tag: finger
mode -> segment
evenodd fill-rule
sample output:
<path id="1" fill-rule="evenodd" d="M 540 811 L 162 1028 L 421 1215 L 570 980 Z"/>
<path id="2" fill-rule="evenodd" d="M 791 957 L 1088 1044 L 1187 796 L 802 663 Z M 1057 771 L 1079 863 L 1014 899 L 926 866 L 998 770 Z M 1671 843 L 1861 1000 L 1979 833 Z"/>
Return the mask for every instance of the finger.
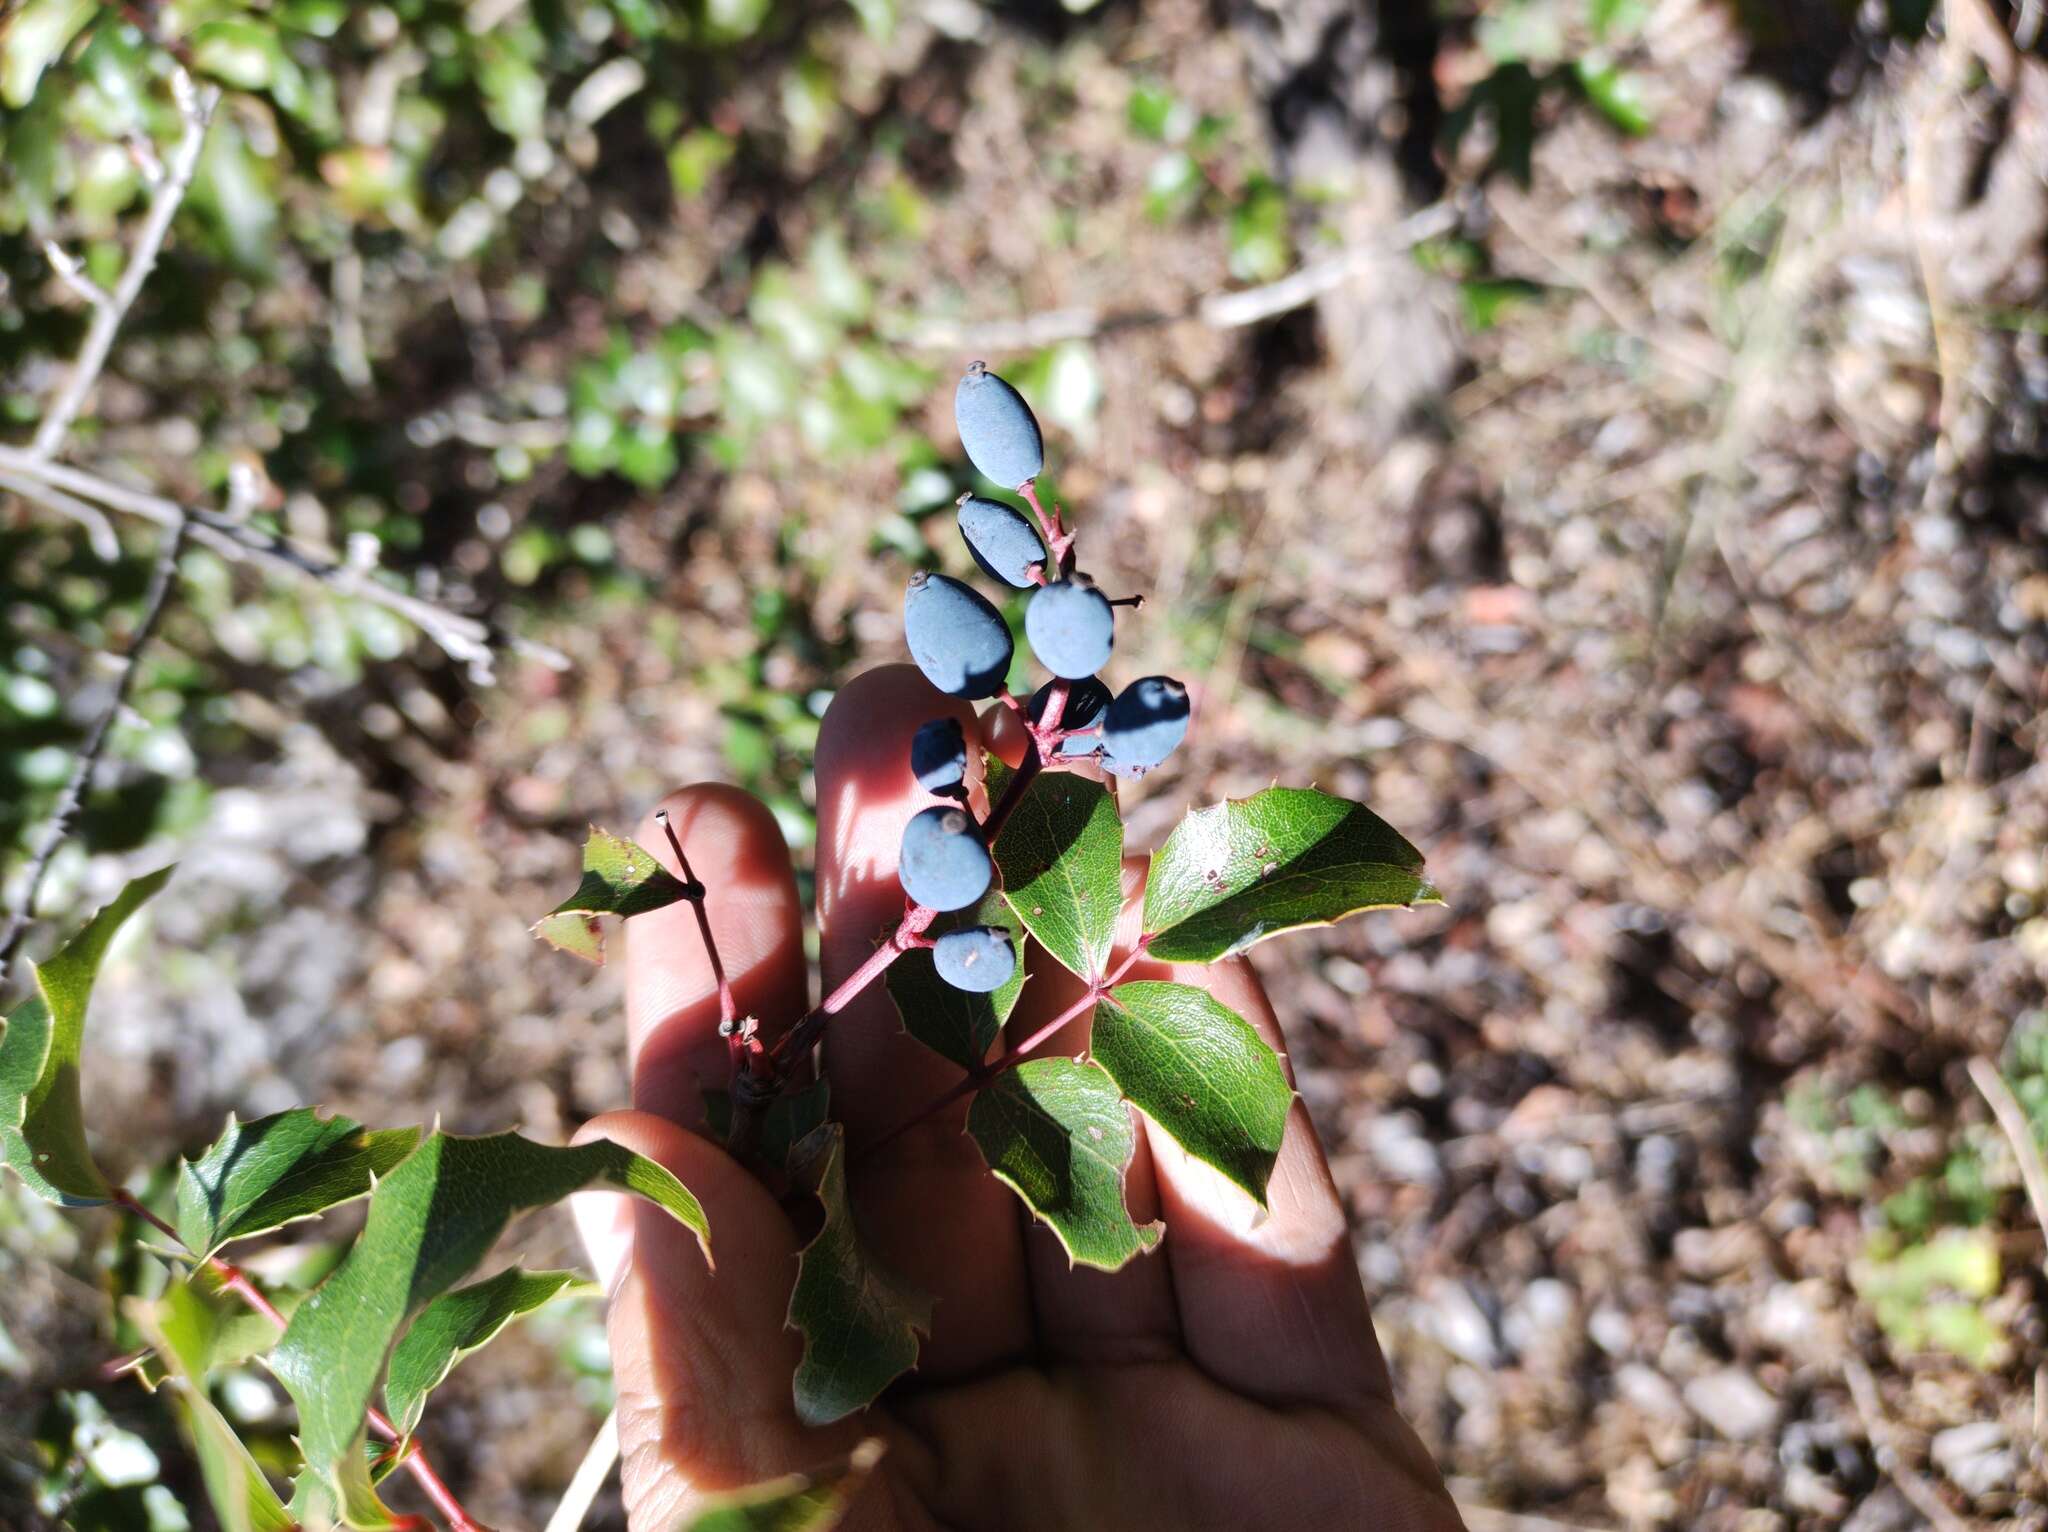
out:
<path id="1" fill-rule="evenodd" d="M 907 1036 L 884 983 L 876 983 L 829 1021 L 823 1038 L 833 1113 L 848 1125 L 850 1194 L 863 1232 L 883 1261 L 936 1298 L 933 1333 L 920 1361 L 920 1378 L 946 1378 L 1018 1354 L 1029 1339 L 1029 1312 L 1019 1231 L 1006 1190 L 989 1175 L 973 1142 L 964 1135 L 965 1101 L 870 1152 L 861 1152 L 960 1081 L 961 1070 Z M 822 723 L 816 758 L 819 823 L 818 904 L 826 994 L 864 961 L 903 912 L 904 898 L 896 872 L 902 829 L 912 814 L 936 801 L 916 784 L 908 765 L 910 739 L 922 723 L 946 715 L 973 729 L 972 710 L 934 690 L 913 667 L 896 665 L 868 672 L 837 693 Z"/>
<path id="2" fill-rule="evenodd" d="M 795 1415 L 790 1379 L 801 1354 L 801 1340 L 783 1325 L 796 1268 L 794 1231 L 768 1191 L 715 1145 L 652 1113 L 633 1111 L 608 1114 L 587 1124 L 575 1141 L 610 1140 L 665 1165 L 699 1197 L 709 1221 L 717 1270 L 709 1268 L 692 1233 L 651 1203 L 633 1202 L 631 1249 L 609 1289 L 608 1333 L 615 1374 L 624 1497 L 632 1527 L 675 1527 L 700 1506 L 703 1497 L 814 1464 L 854 1445 L 863 1431 L 857 1419 L 823 1429 L 806 1428 Z"/>
<path id="3" fill-rule="evenodd" d="M 703 783 L 670 794 L 661 805 L 697 879 L 705 885 L 705 910 L 741 1016 L 756 1017 L 771 1037 L 792 1024 L 807 1008 L 801 912 L 788 850 L 771 811 L 737 787 Z M 729 1075 L 727 1045 L 718 1034 L 719 1006 L 715 977 L 692 905 L 682 901 L 630 920 L 626 933 L 626 1007 L 634 1105 L 689 1126 L 702 1123 L 702 1088 L 723 1086 Z M 640 826 L 636 838 L 672 871 L 680 871 L 660 822 L 651 814 Z"/>
<path id="4" fill-rule="evenodd" d="M 1362 1419 L 1385 1412 L 1391 1388 L 1354 1258 L 1341 1201 L 1305 1106 L 1297 1096 L 1290 1109 L 1279 1155 L 1267 1185 L 1268 1212 L 1210 1167 L 1190 1157 L 1158 1126 L 1145 1118 L 1167 1230 L 1164 1245 L 1188 1356 L 1225 1386 L 1272 1403 L 1322 1405 Z M 1254 970 L 1241 958 L 1206 965 L 1141 963 L 1130 976 L 1164 978 L 1201 987 L 1247 1020 L 1286 1059 L 1278 1022 Z"/>

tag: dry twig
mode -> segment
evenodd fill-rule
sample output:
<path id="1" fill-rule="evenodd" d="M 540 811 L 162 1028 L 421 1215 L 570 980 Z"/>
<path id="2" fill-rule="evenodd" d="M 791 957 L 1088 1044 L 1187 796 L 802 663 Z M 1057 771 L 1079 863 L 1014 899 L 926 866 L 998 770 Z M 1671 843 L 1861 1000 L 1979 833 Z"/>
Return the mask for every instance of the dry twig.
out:
<path id="1" fill-rule="evenodd" d="M 94 316 L 68 379 L 39 424 L 31 451 L 42 459 L 54 455 L 69 432 L 106 363 L 118 331 L 150 275 L 175 216 L 194 177 L 210 120 L 220 94 L 216 87 L 198 87 L 182 67 L 173 66 L 170 83 L 185 126 L 162 181 L 156 188 L 147 217 L 117 283 L 110 293 L 84 283 L 82 277 L 58 251 L 50 256 L 61 277 L 91 302 Z"/>
<path id="2" fill-rule="evenodd" d="M 94 721 L 26 870 L 23 889 L 0 937 L 0 983 L 4 981 L 30 922 L 37 895 L 55 854 L 70 834 L 116 718 L 123 708 L 139 668 L 139 659 L 160 622 L 175 575 L 176 563 L 185 538 L 186 524 L 181 520 L 167 529 L 158 548 L 138 625 L 130 640 L 111 696 Z"/>
<path id="3" fill-rule="evenodd" d="M 1191 321 L 1217 329 L 1241 328 L 1302 307 L 1364 273 L 1389 253 L 1406 250 L 1455 228 L 1461 215 L 1452 203 L 1438 201 L 1395 224 L 1382 239 L 1346 249 L 1270 283 L 1244 290 L 1212 292 L 1174 308 L 1103 311 L 1081 308 L 1055 310 L 1006 321 L 978 323 L 947 320 L 916 321 L 894 339 L 913 350 L 1004 352 L 1038 348 L 1064 341 Z"/>
<path id="4" fill-rule="evenodd" d="M 2025 1112 L 1998 1068 L 1988 1059 L 1980 1057 L 1969 1060 L 1968 1069 L 1971 1080 L 1986 1101 L 2015 1153 L 2032 1212 L 2044 1235 L 2048 1235 L 2048 1167 Z M 2044 1267 L 2048 1267 L 2048 1252 L 2044 1252 Z"/>

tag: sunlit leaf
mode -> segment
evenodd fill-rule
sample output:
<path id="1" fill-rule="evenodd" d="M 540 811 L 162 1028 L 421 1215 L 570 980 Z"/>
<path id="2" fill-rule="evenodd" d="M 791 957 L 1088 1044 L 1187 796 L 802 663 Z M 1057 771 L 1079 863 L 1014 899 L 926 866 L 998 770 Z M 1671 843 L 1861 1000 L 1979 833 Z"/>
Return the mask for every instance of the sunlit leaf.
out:
<path id="1" fill-rule="evenodd" d="M 533 927 L 533 933 L 559 949 L 595 963 L 603 963 L 604 953 L 598 917 L 606 914 L 627 917 L 656 910 L 702 893 L 701 886 L 683 883 L 640 845 L 593 826 L 584 847 L 582 878 L 576 891 Z"/>
<path id="2" fill-rule="evenodd" d="M 1132 981 L 1113 988 L 1095 1011 L 1089 1051 L 1126 1096 L 1195 1158 L 1214 1167 L 1264 1206 L 1267 1181 L 1278 1155 L 1293 1094 L 1275 1053 L 1248 1021 L 1201 989 L 1165 981 Z"/>
<path id="3" fill-rule="evenodd" d="M 12 1012 L 0 1037 L 0 1148 L 8 1164 L 38 1196 L 69 1205 L 96 1205 L 110 1199 L 114 1191 L 92 1159 L 86 1139 L 80 1096 L 80 1070 L 87 1008 L 94 981 L 114 935 L 131 914 L 164 886 L 172 871 L 168 867 L 135 880 L 47 962 L 34 969 L 34 992 Z"/>
<path id="4" fill-rule="evenodd" d="M 1209 961 L 1241 951 L 1263 939 L 1302 926 L 1328 924 L 1360 911 L 1435 901 L 1439 896 L 1422 875 L 1422 854 L 1366 807 L 1313 789 L 1275 788 L 1188 814 L 1153 858 L 1145 895 L 1144 927 L 1152 956 L 1175 961 Z"/>
<path id="5" fill-rule="evenodd" d="M 402 1433 L 410 1434 L 419 1425 L 427 1398 L 460 1360 L 485 1346 L 515 1320 L 558 1299 L 597 1296 L 602 1291 L 596 1283 L 572 1271 L 525 1272 L 514 1267 L 484 1281 L 443 1294 L 422 1310 L 391 1355 L 385 1386 L 387 1414 Z"/>
<path id="6" fill-rule="evenodd" d="M 180 1239 L 198 1256 L 211 1255 L 225 1243 L 268 1232 L 369 1194 L 374 1180 L 404 1159 L 419 1142 L 419 1128 L 372 1131 L 344 1116 L 325 1117 L 302 1107 L 242 1124 L 231 1118 L 221 1138 L 197 1159 L 180 1165 L 176 1220 Z"/>
<path id="7" fill-rule="evenodd" d="M 1019 1193 L 1034 1214 L 1052 1228 L 1073 1262 L 1113 1271 L 1159 1241 L 1160 1224 L 1134 1225 L 1124 1202 L 1124 1176 L 1136 1143 L 1134 1124 L 1117 1085 L 1100 1066 L 1057 1057 L 1032 1061 L 1004 1072 L 974 1097 L 966 1125 L 993 1173 Z"/>
<path id="8" fill-rule="evenodd" d="M 552 1204 L 596 1182 L 647 1196 L 696 1233 L 708 1256 L 708 1231 L 700 1204 L 673 1175 L 657 1164 L 608 1141 L 555 1149 L 510 1133 L 466 1139 L 436 1132 L 380 1182 L 371 1198 L 364 1231 L 339 1267 L 301 1304 L 272 1356 L 272 1367 L 298 1406 L 300 1439 L 305 1458 L 340 1499 L 352 1526 L 363 1485 L 354 1478 L 368 1408 L 391 1351 L 415 1315 L 474 1269 L 516 1212 Z"/>
<path id="9" fill-rule="evenodd" d="M 1123 830 L 1114 799 L 1104 785 L 1068 771 L 1042 772 L 1027 788 L 999 834 L 993 852 L 1008 903 L 1031 934 L 1054 958 L 1082 978 L 1100 977 L 1107 962 L 1121 905 Z M 1001 790 L 991 777 L 990 793 Z"/>

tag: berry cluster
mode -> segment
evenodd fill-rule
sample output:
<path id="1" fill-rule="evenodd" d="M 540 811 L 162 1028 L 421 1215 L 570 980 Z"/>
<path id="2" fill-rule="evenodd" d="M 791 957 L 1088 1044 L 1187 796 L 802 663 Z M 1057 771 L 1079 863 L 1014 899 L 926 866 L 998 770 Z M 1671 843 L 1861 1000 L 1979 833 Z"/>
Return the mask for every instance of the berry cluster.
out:
<path id="1" fill-rule="evenodd" d="M 1090 761 L 1119 777 L 1135 777 L 1161 764 L 1186 734 L 1191 710 L 1186 687 L 1166 676 L 1145 676 L 1114 695 L 1098 674 L 1112 654 L 1117 606 L 1138 606 L 1141 598 L 1109 599 L 1075 564 L 1074 536 L 1039 503 L 1034 483 L 1044 466 L 1043 436 L 1029 406 L 1015 388 L 977 361 L 968 368 L 955 391 L 955 420 L 967 455 L 981 475 L 1022 495 L 1033 513 L 1030 519 L 1009 503 L 969 493 L 958 501 L 958 525 L 972 558 L 989 577 L 1017 590 L 1032 590 L 1023 626 L 1033 656 L 1054 677 L 1022 703 L 1005 686 L 1015 647 L 999 609 L 971 586 L 948 576 L 921 572 L 911 579 L 903 606 L 906 641 L 919 670 L 942 692 L 967 700 L 997 698 L 1019 716 L 1028 736 L 1033 765 Z M 908 822 L 902 841 L 899 871 L 907 895 L 940 913 L 968 908 L 984 898 L 994 875 L 989 849 L 998 813 L 978 823 L 967 806 L 967 742 L 959 722 L 946 717 L 924 724 L 912 741 L 911 769 L 923 788 L 957 803 L 925 809 Z M 989 992 L 1009 981 L 1016 961 L 1008 934 L 993 927 L 971 927 L 936 938 L 934 964 L 947 983 L 970 992 Z"/>

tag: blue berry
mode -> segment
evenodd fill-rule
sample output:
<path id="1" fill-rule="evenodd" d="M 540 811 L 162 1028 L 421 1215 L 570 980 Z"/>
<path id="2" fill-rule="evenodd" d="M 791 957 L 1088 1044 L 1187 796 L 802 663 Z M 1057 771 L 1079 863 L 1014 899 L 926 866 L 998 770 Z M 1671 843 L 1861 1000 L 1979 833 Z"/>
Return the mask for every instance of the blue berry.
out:
<path id="1" fill-rule="evenodd" d="M 947 717 L 928 721 L 918 729 L 911 742 L 910 758 L 913 775 L 922 787 L 935 794 L 947 794 L 959 789 L 964 781 L 967 762 L 967 754 L 963 730 L 957 719 Z"/>
<path id="2" fill-rule="evenodd" d="M 947 933 L 938 937 L 933 950 L 934 963 L 939 976 L 954 988 L 973 993 L 987 993 L 1002 987 L 1014 974 L 1016 962 L 1015 948 L 1008 932 L 996 927 L 974 927 Z"/>
<path id="3" fill-rule="evenodd" d="M 1093 676 L 1109 659 L 1113 645 L 1114 613 L 1109 601 L 1084 576 L 1044 586 L 1033 595 L 1026 610 L 1025 631 L 1033 654 L 1050 672 L 1065 679 L 1080 680 Z"/>
<path id="4" fill-rule="evenodd" d="M 955 409 L 956 423 L 964 450 L 975 467 L 982 475 L 1009 490 L 1036 478 L 1044 466 L 1042 431 L 1025 400 L 1012 386 L 977 361 L 969 366 L 956 388 Z"/>
<path id="5" fill-rule="evenodd" d="M 1189 725 L 1190 703 L 1186 688 L 1170 677 L 1151 676 L 1133 682 L 1110 703 L 1103 721 L 1102 740 L 1106 753 L 1105 766 L 1119 776 L 1138 776 L 1163 762 L 1185 736 Z"/>
<path id="6" fill-rule="evenodd" d="M 994 696 L 1003 686 L 1015 647 L 1008 628 L 998 610 L 974 589 L 950 577 L 919 572 L 909 582 L 904 605 L 904 632 L 913 659 L 929 681 L 943 693 L 971 700 Z"/>
<path id="7" fill-rule="evenodd" d="M 1021 590 L 1033 585 L 1029 567 L 1047 561 L 1047 552 L 1039 535 L 1024 515 L 1006 503 L 968 494 L 958 500 L 958 524 L 970 552 L 986 574 Z"/>
<path id="8" fill-rule="evenodd" d="M 1064 729 L 1086 729 L 1096 725 L 1112 697 L 1107 686 L 1096 677 L 1068 683 L 1068 696 L 1061 713 L 1059 728 Z M 1081 757 L 1092 754 L 1100 742 L 1099 736 L 1091 735 L 1063 740 L 1056 752 L 1062 756 Z M 1048 682 L 1034 693 L 1027 703 L 1027 715 L 1033 723 L 1042 721 L 1052 687 L 1056 683 Z"/>
<path id="9" fill-rule="evenodd" d="M 905 825 L 899 859 L 899 878 L 907 894 L 918 903 L 944 912 L 972 906 L 986 893 L 992 878 L 992 862 L 971 818 L 960 809 L 934 806 L 918 813 Z"/>

